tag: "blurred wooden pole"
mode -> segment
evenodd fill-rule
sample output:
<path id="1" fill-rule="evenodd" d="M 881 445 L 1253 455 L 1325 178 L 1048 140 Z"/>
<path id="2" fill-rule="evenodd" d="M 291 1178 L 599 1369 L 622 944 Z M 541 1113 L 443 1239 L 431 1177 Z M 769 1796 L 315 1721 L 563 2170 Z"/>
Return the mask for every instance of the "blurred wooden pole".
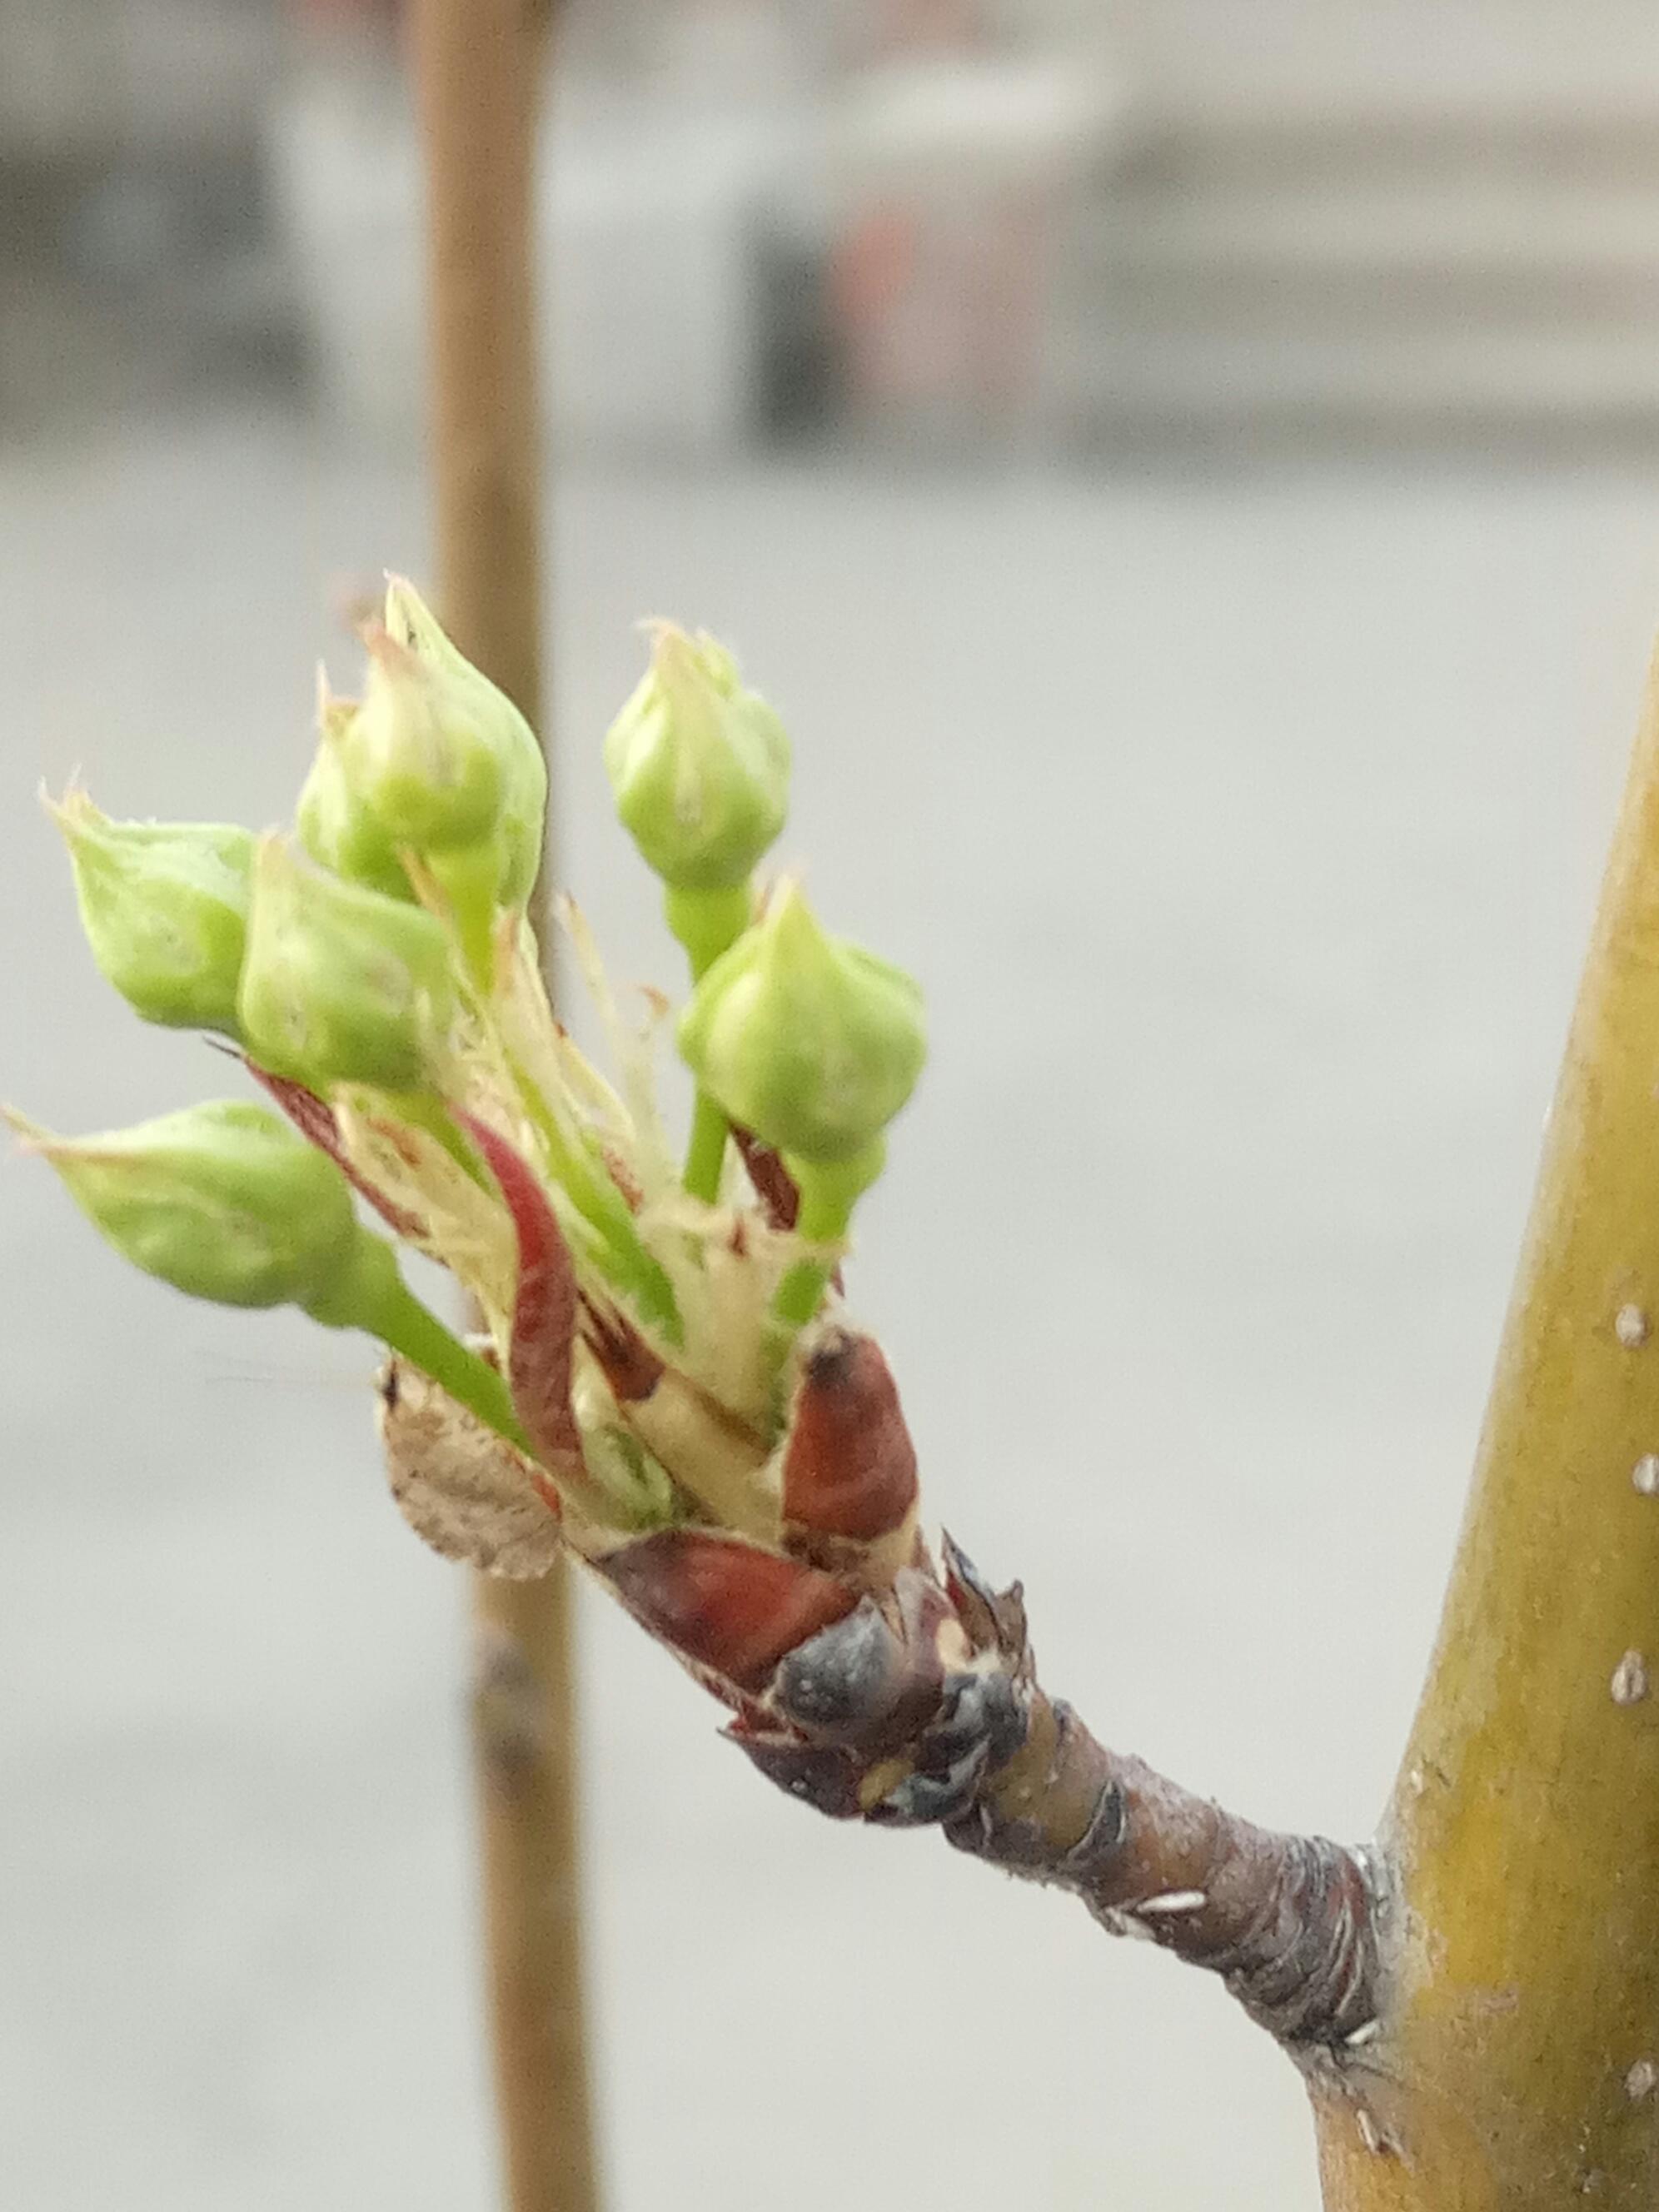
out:
<path id="1" fill-rule="evenodd" d="M 548 29 L 547 9 L 534 0 L 410 0 L 410 23 L 426 164 L 432 435 L 441 605 L 456 642 L 507 690 L 542 731 L 539 414 L 533 319 L 535 142 Z M 477 1577 L 473 1588 L 477 1650 L 473 1703 L 489 1990 L 507 2203 L 512 2212 L 591 2212 L 598 2203 L 582 1984 L 574 1688 L 568 1575 L 562 1568 L 541 1583 L 512 1584 Z"/>
<path id="2" fill-rule="evenodd" d="M 536 721 L 540 692 L 539 414 L 533 316 L 533 177 L 547 14 L 538 0 L 410 0 L 409 13 L 425 155 L 432 471 L 435 490 L 440 582 L 447 623 L 460 643 Z"/>

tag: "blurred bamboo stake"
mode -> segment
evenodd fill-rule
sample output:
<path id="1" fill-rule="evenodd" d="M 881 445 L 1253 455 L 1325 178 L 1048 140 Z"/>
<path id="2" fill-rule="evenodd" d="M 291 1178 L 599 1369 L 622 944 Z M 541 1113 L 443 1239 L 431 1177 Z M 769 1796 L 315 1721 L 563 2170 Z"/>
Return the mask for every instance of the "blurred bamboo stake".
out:
<path id="1" fill-rule="evenodd" d="M 1553 2212 L 1583 2201 L 1608 2211 L 1659 2204 L 1659 665 L 1650 688 L 1551 1121 L 1524 1254 L 1492 1390 L 1476 1480 L 1434 1662 L 1383 1837 L 1395 1867 L 1388 2020 L 1352 2096 L 1316 2092 L 1327 2200 L 1337 2212 Z"/>
<path id="2" fill-rule="evenodd" d="M 539 414 L 533 325 L 534 154 L 548 21 L 536 0 L 412 0 L 409 15 L 426 161 L 433 460 L 441 605 L 451 634 L 542 728 Z M 473 1703 L 489 1984 L 507 2202 L 512 2212 L 591 2212 L 597 2202 L 581 1966 L 574 1689 L 568 1570 L 524 1585 L 474 1578 L 477 1658 Z"/>

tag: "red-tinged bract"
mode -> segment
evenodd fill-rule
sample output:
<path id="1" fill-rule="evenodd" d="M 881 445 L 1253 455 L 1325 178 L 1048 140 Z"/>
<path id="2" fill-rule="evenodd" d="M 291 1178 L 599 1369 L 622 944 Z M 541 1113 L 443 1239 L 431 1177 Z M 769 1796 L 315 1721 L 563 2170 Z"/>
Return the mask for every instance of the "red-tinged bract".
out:
<path id="1" fill-rule="evenodd" d="M 853 1609 L 858 1593 L 828 1573 L 738 1540 L 695 1528 L 662 1530 L 622 1548 L 599 1563 L 599 1569 L 641 1623 L 696 1666 L 722 1678 L 740 1692 L 760 1692 L 784 1655 Z"/>
<path id="2" fill-rule="evenodd" d="M 464 1113 L 457 1117 L 489 1164 L 513 1219 L 520 1258 L 507 1376 L 516 1413 L 539 1459 L 554 1474 L 581 1466 L 580 1432 L 571 1406 L 572 1367 L 578 1294 L 573 1264 L 551 1206 L 535 1173 L 511 1144 L 479 1119 Z"/>
<path id="3" fill-rule="evenodd" d="M 251 1060 L 244 1060 L 249 1073 L 259 1083 L 301 1133 L 338 1165 L 352 1186 L 398 1236 L 406 1238 L 418 1237 L 422 1224 L 380 1192 L 355 1164 L 342 1141 L 337 1116 L 326 1102 L 298 1081 L 275 1074 Z"/>
<path id="4" fill-rule="evenodd" d="M 783 1509 L 786 1522 L 806 1529 L 866 1542 L 901 1526 L 915 1505 L 918 1491 L 917 1459 L 887 1362 L 873 1339 L 833 1325 L 805 1350 L 783 1462 Z"/>

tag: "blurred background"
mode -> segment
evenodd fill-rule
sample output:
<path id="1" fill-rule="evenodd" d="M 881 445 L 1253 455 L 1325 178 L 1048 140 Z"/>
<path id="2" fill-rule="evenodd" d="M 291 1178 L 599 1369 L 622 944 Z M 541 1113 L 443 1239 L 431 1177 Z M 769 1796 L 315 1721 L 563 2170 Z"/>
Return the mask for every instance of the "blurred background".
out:
<path id="1" fill-rule="evenodd" d="M 1363 1835 L 1387 1792 L 1429 1641 L 1659 595 L 1659 17 L 1626 0 L 566 0 L 550 104 L 542 227 L 555 553 L 550 605 L 559 860 L 623 976 L 676 978 L 645 875 L 609 817 L 597 742 L 641 665 L 636 617 L 670 613 L 729 637 L 796 736 L 793 842 L 826 915 L 924 978 L 934 1059 L 862 1224 L 854 1302 L 886 1337 L 924 1454 L 928 1504 L 995 1576 L 1024 1577 L 1044 1673 L 1113 1738 L 1263 1820 Z M 295 2205 L 484 2212 L 495 2203 L 474 1957 L 459 1586 L 388 1511 L 370 1437 L 362 1348 L 305 1327 L 193 1308 L 122 1270 L 38 1168 L 0 1163 L 0 2144 L 5 2201 L 40 2212 L 289 2212 Z M 0 0 L 0 1092 L 61 1127 L 115 1126 L 227 1085 L 202 1047 L 137 1029 L 93 974 L 35 784 L 80 769 L 113 812 L 279 820 L 307 758 L 313 659 L 354 673 L 340 610 L 386 565 L 427 574 L 417 168 L 392 11 L 347 0 Z M 1318 2193 L 1297 2082 L 1214 1988 L 919 1838 L 843 1833 L 769 1794 L 714 1737 L 714 1711 L 617 1617 L 584 1601 L 593 1973 L 611 2203 L 627 2211 L 1018 2205 L 1312 2212 Z"/>

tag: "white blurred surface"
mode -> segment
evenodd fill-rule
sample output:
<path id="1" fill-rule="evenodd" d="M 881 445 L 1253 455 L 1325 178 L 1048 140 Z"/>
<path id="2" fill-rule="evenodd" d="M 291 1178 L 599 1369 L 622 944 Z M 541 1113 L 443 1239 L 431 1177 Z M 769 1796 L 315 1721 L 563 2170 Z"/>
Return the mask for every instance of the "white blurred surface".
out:
<path id="1" fill-rule="evenodd" d="M 932 1002 L 933 1063 L 864 1223 L 854 1297 L 887 1338 L 923 1453 L 928 1504 L 993 1574 L 1024 1577 L 1044 1673 L 1106 1734 L 1263 1819 L 1361 1834 L 1384 1796 L 1434 1620 L 1570 993 L 1659 598 L 1656 483 L 1603 473 L 925 480 L 795 472 L 574 480 L 559 503 L 555 663 L 562 865 L 623 975 L 674 977 L 645 874 L 608 817 L 596 745 L 639 662 L 635 617 L 670 612 L 729 636 L 793 725 L 800 771 L 788 842 L 825 913 L 921 974 Z M 0 1163 L 0 2175 L 28 2210 L 483 2212 L 493 2201 L 472 1952 L 458 1581 L 408 1537 L 380 1492 L 357 1346 L 307 1328 L 195 1309 L 119 1267 L 37 1166 Z M 1312 2145 L 1294 2075 L 1212 1986 L 918 1837 L 842 1832 L 770 1794 L 714 1736 L 714 1711 L 597 1601 L 584 1613 L 594 1971 L 612 2203 L 629 2211 L 827 2212 L 955 2203 L 1312 2212 Z M 414 479 L 349 467 L 281 423 L 245 420 L 0 459 L 1 1092 L 62 1127 L 115 1125 L 225 1085 L 200 1044 L 138 1029 L 93 974 L 33 783 L 80 769 L 112 811 L 278 818 L 303 768 L 314 654 L 351 665 L 330 612 L 341 586 L 426 557 Z"/>

